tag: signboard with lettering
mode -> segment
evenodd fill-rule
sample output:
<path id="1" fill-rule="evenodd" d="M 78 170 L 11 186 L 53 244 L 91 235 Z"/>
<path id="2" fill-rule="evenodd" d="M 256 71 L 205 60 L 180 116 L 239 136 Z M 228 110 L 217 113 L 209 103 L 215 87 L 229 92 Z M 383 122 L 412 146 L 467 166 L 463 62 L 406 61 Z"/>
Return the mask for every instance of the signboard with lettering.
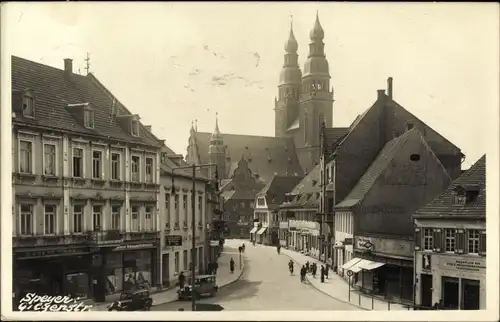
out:
<path id="1" fill-rule="evenodd" d="M 180 235 L 169 235 L 165 236 L 165 246 L 182 246 L 182 236 Z"/>
<path id="2" fill-rule="evenodd" d="M 445 256 L 440 256 L 439 260 L 440 264 L 440 268 L 446 270 L 454 270 L 466 272 L 473 272 L 484 273 L 486 268 L 485 258 L 470 258 L 460 257 L 462 258 L 452 257 L 448 258 Z"/>
<path id="3" fill-rule="evenodd" d="M 37 257 L 58 256 L 69 255 L 73 255 L 84 254 L 89 253 L 89 248 L 59 248 L 61 249 L 38 250 L 22 252 L 16 252 L 15 257 L 19 259 Z"/>
<path id="4" fill-rule="evenodd" d="M 374 246 L 373 245 L 371 238 L 365 237 L 357 237 L 357 239 L 356 248 L 361 249 L 370 249 Z"/>
<path id="5" fill-rule="evenodd" d="M 133 250 L 140 249 L 154 248 L 154 244 L 152 243 L 146 243 L 144 244 L 137 244 L 121 245 L 112 250 L 115 251 Z"/>

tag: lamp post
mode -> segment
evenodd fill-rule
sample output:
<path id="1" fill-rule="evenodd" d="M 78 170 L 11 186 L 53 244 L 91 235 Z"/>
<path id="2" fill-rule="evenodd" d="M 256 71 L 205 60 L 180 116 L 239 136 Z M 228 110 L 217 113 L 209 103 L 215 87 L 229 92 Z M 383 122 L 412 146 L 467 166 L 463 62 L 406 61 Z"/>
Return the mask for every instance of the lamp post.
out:
<path id="1" fill-rule="evenodd" d="M 192 169 L 192 190 L 191 201 L 192 221 L 191 225 L 192 233 L 191 258 L 191 273 L 192 277 L 191 286 L 192 287 L 191 292 L 192 311 L 196 311 L 196 305 L 195 286 L 196 264 L 195 266 L 196 258 L 196 215 L 196 168 L 210 167 L 215 166 L 216 168 L 216 179 L 217 177 L 217 165 L 210 163 L 208 164 L 194 165 L 172 168 L 172 193 L 175 194 L 174 179 L 174 172 L 177 170 L 188 169 Z"/>

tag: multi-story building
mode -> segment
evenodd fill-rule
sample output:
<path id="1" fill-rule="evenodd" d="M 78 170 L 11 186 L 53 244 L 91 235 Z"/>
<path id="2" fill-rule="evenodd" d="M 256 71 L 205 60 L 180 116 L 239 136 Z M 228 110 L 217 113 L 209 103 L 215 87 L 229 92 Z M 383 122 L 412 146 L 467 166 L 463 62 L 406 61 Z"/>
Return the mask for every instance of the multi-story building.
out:
<path id="1" fill-rule="evenodd" d="M 441 306 L 448 309 L 477 310 L 486 308 L 486 159 L 484 154 L 472 167 L 465 172 L 444 191 L 431 202 L 420 209 L 414 214 L 415 246 L 414 260 L 415 270 L 414 280 L 415 304 L 429 308 L 442 300 Z"/>
<path id="2" fill-rule="evenodd" d="M 161 187 L 160 199 L 161 217 L 160 221 L 161 231 L 161 276 L 162 286 L 174 286 L 180 273 L 190 274 L 193 261 L 192 235 L 195 236 L 194 264 L 196 272 L 202 272 L 208 260 L 209 254 L 206 241 L 208 240 L 207 229 L 207 224 L 210 224 L 210 215 L 207 211 L 207 201 L 211 192 L 208 178 L 197 168 L 195 180 L 195 190 L 193 191 L 192 169 L 175 169 L 179 167 L 185 167 L 189 165 L 183 161 L 182 155 L 177 155 L 167 147 L 163 147 L 161 161 Z M 195 209 L 194 216 L 192 211 L 193 193 L 195 198 Z M 173 245 L 176 239 L 180 241 L 181 245 Z M 196 227 L 193 233 L 192 226 L 193 219 Z"/>
<path id="3" fill-rule="evenodd" d="M 274 176 L 271 180 L 257 195 L 255 201 L 255 208 L 253 220 L 254 226 L 250 232 L 251 241 L 255 240 L 258 243 L 268 245 L 279 245 L 279 207 L 285 200 L 285 195 L 293 189 L 302 179 L 302 177 L 292 176 Z"/>
<path id="4" fill-rule="evenodd" d="M 27 292 L 57 295 L 89 296 L 98 301 L 104 300 L 105 295 L 146 283 L 152 286 L 158 282 L 158 267 L 159 209 L 158 200 L 160 176 L 159 167 L 161 142 L 141 123 L 139 115 L 130 113 L 93 74 L 79 75 L 72 72 L 72 59 L 64 59 L 64 70 L 12 56 L 12 109 L 13 239 L 14 291 L 18 298 Z"/>

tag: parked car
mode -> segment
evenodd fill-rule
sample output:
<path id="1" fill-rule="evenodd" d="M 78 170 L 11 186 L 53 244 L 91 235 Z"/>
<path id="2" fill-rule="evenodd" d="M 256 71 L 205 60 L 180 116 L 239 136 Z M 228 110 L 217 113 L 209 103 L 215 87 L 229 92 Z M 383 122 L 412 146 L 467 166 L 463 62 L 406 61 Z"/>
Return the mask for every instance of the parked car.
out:
<path id="1" fill-rule="evenodd" d="M 152 307 L 153 301 L 148 290 L 146 289 L 124 292 L 120 294 L 120 299 L 114 302 L 108 307 L 108 311 L 127 311 L 148 310 Z"/>
<path id="2" fill-rule="evenodd" d="M 181 300 L 191 299 L 193 295 L 201 297 L 202 296 L 209 296 L 213 297 L 218 290 L 218 286 L 216 284 L 216 275 L 199 275 L 195 277 L 194 292 L 191 280 L 189 282 L 186 286 L 178 290 L 178 299 Z"/>

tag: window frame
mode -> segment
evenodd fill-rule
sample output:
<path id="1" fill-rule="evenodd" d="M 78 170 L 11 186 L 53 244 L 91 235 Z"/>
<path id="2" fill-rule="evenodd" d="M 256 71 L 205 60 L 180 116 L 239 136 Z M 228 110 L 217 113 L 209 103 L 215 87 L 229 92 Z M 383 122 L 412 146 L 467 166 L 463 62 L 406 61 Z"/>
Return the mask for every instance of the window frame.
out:
<path id="1" fill-rule="evenodd" d="M 17 235 L 22 236 L 30 236 L 34 235 L 34 205 L 32 204 L 24 203 L 20 203 L 19 206 L 18 229 Z M 29 215 L 29 219 L 30 223 L 28 224 L 23 224 L 23 218 L 27 215 Z M 29 212 L 23 211 L 23 206 L 25 206 L 29 207 Z M 27 226 L 25 228 L 29 227 L 24 233 L 23 230 L 23 226 Z"/>
<path id="2" fill-rule="evenodd" d="M 72 152 L 71 150 L 72 156 L 72 165 L 71 163 L 72 171 L 72 177 L 74 178 L 78 178 L 82 179 L 85 178 L 85 149 L 82 147 L 78 146 L 76 147 L 72 147 Z M 81 172 L 79 176 L 75 175 L 75 158 L 79 158 L 79 167 Z M 81 155 L 77 156 L 75 156 L 75 151 L 77 150 L 81 151 Z"/>
<path id="3" fill-rule="evenodd" d="M 455 229 L 444 228 L 444 241 L 445 243 L 444 248 L 445 252 L 455 252 L 456 248 L 457 248 L 456 239 L 456 233 Z M 450 242 L 450 248 L 449 246 L 448 242 L 449 244 Z"/>
<path id="4" fill-rule="evenodd" d="M 88 129 L 94 129 L 95 127 L 95 113 L 93 109 L 89 108 L 84 108 L 84 127 Z"/>
<path id="5" fill-rule="evenodd" d="M 111 154 L 111 165 L 110 163 L 111 169 L 111 180 L 116 181 L 120 181 L 122 176 L 121 175 L 121 153 L 112 151 Z M 117 160 L 113 160 L 113 157 L 116 156 L 119 158 Z M 116 174 L 117 176 L 115 178 L 115 170 L 116 170 Z M 117 169 L 114 167 L 117 166 Z"/>
<path id="6" fill-rule="evenodd" d="M 94 232 L 97 231 L 102 231 L 102 227 L 103 227 L 102 223 L 103 219 L 103 205 L 97 204 L 93 205 L 92 206 L 92 229 Z M 96 225 L 96 216 L 99 220 L 99 225 Z M 99 211 L 96 211 L 96 209 L 99 209 Z"/>
<path id="7" fill-rule="evenodd" d="M 51 142 L 43 142 L 43 174 L 46 176 L 56 176 L 58 175 L 57 148 L 58 148 L 56 143 Z M 52 156 L 53 160 L 52 161 L 53 173 L 47 173 L 46 168 L 47 170 L 47 155 L 48 157 L 47 150 L 47 146 L 49 146 L 53 148 L 53 152 Z"/>
<path id="8" fill-rule="evenodd" d="M 22 96 L 22 104 L 21 108 L 22 110 L 22 114 L 24 117 L 34 119 L 35 117 L 35 100 L 34 96 L 31 92 L 27 91 L 28 92 L 24 92 Z M 28 107 L 28 102 L 31 102 L 31 115 L 30 115 L 25 112 L 25 106 L 24 108 L 25 103 Z"/>
<path id="9" fill-rule="evenodd" d="M 131 128 L 130 132 L 131 136 L 135 137 L 139 137 L 139 121 L 134 119 L 132 120 L 131 121 L 131 125 L 130 123 Z"/>
<path id="10" fill-rule="evenodd" d="M 480 232 L 480 230 L 478 229 L 470 229 L 468 230 L 467 231 L 467 246 L 466 244 L 468 254 L 479 255 Z M 473 246 L 474 249 L 475 247 L 475 251 L 471 251 L 471 241 L 476 242 L 476 245 Z M 476 236 L 471 238 L 471 233 L 475 233 L 477 235 Z"/>
<path id="11" fill-rule="evenodd" d="M 121 231 L 121 209 L 122 207 L 118 205 L 111 205 L 111 229 L 114 230 Z M 119 210 L 117 211 L 116 212 L 116 207 Z"/>
<path id="12" fill-rule="evenodd" d="M 145 181 L 148 183 L 152 183 L 155 181 L 154 178 L 154 159 L 151 157 L 146 157 L 145 160 Z M 150 174 L 149 172 L 149 179 L 148 176 L 148 167 L 149 167 Z M 148 161 L 152 161 L 151 162 L 148 166 Z"/>
<path id="13" fill-rule="evenodd" d="M 153 213 L 154 211 L 152 206 L 145 206 L 145 222 L 144 220 L 145 225 L 144 229 L 147 231 L 152 231 L 154 230 Z"/>
<path id="14" fill-rule="evenodd" d="M 424 227 L 422 229 L 422 249 L 425 251 L 433 251 L 434 247 L 434 231 L 432 228 Z M 430 235 L 425 234 L 427 233 L 430 233 Z M 427 244 L 428 242 L 428 246 Z"/>
<path id="15" fill-rule="evenodd" d="M 19 139 L 18 158 L 18 169 L 19 173 L 28 174 L 34 174 L 35 164 L 35 159 L 33 151 L 34 151 L 35 141 L 33 140 L 26 139 L 22 138 L 24 139 Z M 29 168 L 27 171 L 23 171 L 21 166 L 23 158 L 22 157 L 22 153 L 20 152 L 24 151 L 22 147 L 23 143 L 25 143 L 29 144 L 30 150 L 26 153 L 29 153 L 29 165 L 28 163 Z"/>
<path id="16" fill-rule="evenodd" d="M 131 174 L 131 178 L 130 178 L 132 182 L 141 182 L 141 169 L 140 171 L 141 163 L 141 156 L 136 154 L 132 154 L 134 155 L 131 155 L 131 170 L 130 168 Z M 138 175 L 137 176 L 135 179 L 134 174 Z M 138 170 L 136 171 L 138 172 L 134 172 L 134 169 Z M 136 159 L 137 161 L 137 162 L 135 161 Z"/>
<path id="17" fill-rule="evenodd" d="M 138 206 L 131 206 L 130 210 L 131 212 L 131 230 L 132 232 L 136 232 L 140 231 L 140 207 Z M 134 209 L 137 209 L 137 211 L 134 211 Z M 137 218 L 134 218 L 134 214 L 135 216 Z"/>
<path id="18" fill-rule="evenodd" d="M 57 205 L 52 203 L 46 203 L 48 204 L 43 204 L 44 210 L 44 217 L 43 215 L 44 220 L 43 224 L 44 230 L 44 235 L 47 236 L 52 236 L 57 234 Z M 48 217 L 52 222 L 48 225 L 47 225 L 47 221 Z M 47 207 L 52 207 L 52 211 L 47 211 Z M 53 229 L 48 229 L 51 228 L 47 226 L 52 226 L 50 227 Z"/>
<path id="19" fill-rule="evenodd" d="M 84 232 L 84 221 L 85 205 L 81 204 L 74 204 L 73 207 L 72 212 L 73 216 L 72 221 L 72 233 L 79 234 Z M 79 216 L 80 222 L 80 231 L 77 231 L 76 219 L 78 215 Z M 76 211 L 75 208 L 77 207 L 81 207 L 81 211 Z"/>
<path id="20" fill-rule="evenodd" d="M 93 149 L 92 152 L 92 179 L 103 179 L 103 155 L 103 151 L 98 149 Z M 97 152 L 99 156 L 97 159 L 95 156 Z M 96 174 L 96 161 L 97 163 L 97 177 Z"/>

